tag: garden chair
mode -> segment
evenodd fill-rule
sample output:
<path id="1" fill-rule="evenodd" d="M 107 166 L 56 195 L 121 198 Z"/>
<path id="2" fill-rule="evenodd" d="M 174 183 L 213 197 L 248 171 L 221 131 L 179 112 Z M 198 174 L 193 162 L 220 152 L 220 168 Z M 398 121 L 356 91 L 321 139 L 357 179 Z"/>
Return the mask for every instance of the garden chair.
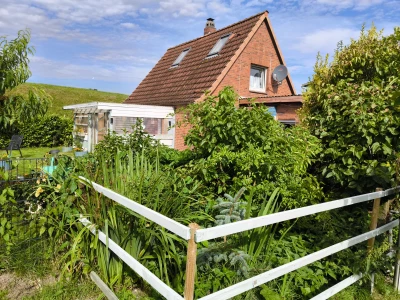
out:
<path id="1" fill-rule="evenodd" d="M 22 143 L 23 137 L 22 135 L 13 135 L 9 144 L 4 150 L 6 150 L 7 154 L 11 159 L 12 150 L 19 150 L 21 156 L 22 158 L 22 153 L 20 148 Z M 10 151 L 10 153 L 7 152 Z"/>

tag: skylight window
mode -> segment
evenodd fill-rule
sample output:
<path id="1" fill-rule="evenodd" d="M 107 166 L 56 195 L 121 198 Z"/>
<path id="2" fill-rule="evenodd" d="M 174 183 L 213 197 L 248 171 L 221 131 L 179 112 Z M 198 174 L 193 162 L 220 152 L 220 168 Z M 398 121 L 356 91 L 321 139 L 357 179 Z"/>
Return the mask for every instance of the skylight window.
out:
<path id="1" fill-rule="evenodd" d="M 226 43 L 230 35 L 231 34 L 227 34 L 227 35 L 222 36 L 217 42 L 211 50 L 207 56 L 207 58 L 213 57 L 219 54 L 219 53 L 223 47 Z"/>
<path id="2" fill-rule="evenodd" d="M 187 53 L 189 52 L 190 48 L 183 50 L 173 63 L 172 66 L 173 67 L 177 67 L 181 62 Z"/>

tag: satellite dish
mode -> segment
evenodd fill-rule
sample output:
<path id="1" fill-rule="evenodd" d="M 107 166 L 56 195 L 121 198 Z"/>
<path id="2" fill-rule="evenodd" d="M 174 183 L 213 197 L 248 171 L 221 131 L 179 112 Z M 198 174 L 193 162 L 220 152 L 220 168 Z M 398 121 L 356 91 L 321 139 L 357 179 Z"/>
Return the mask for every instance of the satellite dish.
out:
<path id="1" fill-rule="evenodd" d="M 273 71 L 272 76 L 274 80 L 275 81 L 280 85 L 285 78 L 286 78 L 288 74 L 288 70 L 287 70 L 286 66 L 282 65 L 278 65 Z"/>

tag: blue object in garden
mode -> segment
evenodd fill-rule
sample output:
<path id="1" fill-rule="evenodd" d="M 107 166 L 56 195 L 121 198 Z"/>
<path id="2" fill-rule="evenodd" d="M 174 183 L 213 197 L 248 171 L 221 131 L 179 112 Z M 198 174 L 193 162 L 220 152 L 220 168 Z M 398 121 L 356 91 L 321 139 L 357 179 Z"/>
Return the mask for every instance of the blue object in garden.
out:
<path id="1" fill-rule="evenodd" d="M 11 161 L 2 160 L 1 162 L 0 160 L 0 169 L 4 169 L 4 171 L 7 171 L 11 169 Z"/>
<path id="2" fill-rule="evenodd" d="M 44 173 L 45 173 L 51 177 L 51 176 L 58 166 L 54 165 L 55 161 L 55 157 L 57 156 L 60 151 L 58 150 L 52 150 L 48 153 L 52 155 L 50 162 L 50 166 L 44 166 L 42 169 Z"/>

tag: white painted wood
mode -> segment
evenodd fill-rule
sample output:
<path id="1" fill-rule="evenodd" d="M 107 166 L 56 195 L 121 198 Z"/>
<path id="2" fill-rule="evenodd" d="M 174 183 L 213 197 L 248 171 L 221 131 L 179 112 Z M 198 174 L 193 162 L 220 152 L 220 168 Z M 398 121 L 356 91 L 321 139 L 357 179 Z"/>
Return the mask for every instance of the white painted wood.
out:
<path id="1" fill-rule="evenodd" d="M 252 289 L 260 285 L 268 282 L 302 267 L 338 252 L 365 241 L 399 225 L 399 220 L 394 221 L 374 230 L 368 232 L 349 239 L 318 251 L 296 260 L 248 279 L 212 294 L 201 298 L 201 300 L 222 300 L 229 299 L 235 296 Z"/>
<path id="2" fill-rule="evenodd" d="M 336 294 L 342 290 L 348 287 L 359 280 L 364 276 L 361 273 L 357 275 L 353 275 L 347 278 L 328 289 L 312 298 L 309 300 L 325 300 Z"/>
<path id="3" fill-rule="evenodd" d="M 112 300 L 118 300 L 118 298 L 113 292 L 107 285 L 107 284 L 103 282 L 99 276 L 94 272 L 90 272 L 90 277 L 92 280 L 99 288 L 107 298 L 107 299 Z"/>
<path id="4" fill-rule="evenodd" d="M 103 232 L 96 230 L 94 225 L 90 221 L 85 218 L 79 218 L 80 222 L 86 226 L 94 235 L 98 234 L 99 240 L 104 244 L 108 244 L 109 249 L 112 251 L 121 259 L 133 270 L 148 283 L 156 290 L 167 299 L 176 300 L 183 300 L 183 297 L 181 296 L 171 288 L 161 281 L 161 280 L 124 250 L 112 240 L 107 238 Z"/>
<path id="5" fill-rule="evenodd" d="M 110 117 L 119 116 L 141 117 L 160 118 L 174 118 L 169 115 L 174 113 L 174 108 L 171 106 L 159 106 L 145 105 L 129 104 L 115 103 L 95 102 L 86 103 L 73 105 L 64 106 L 63 109 L 68 110 L 74 110 L 74 112 L 84 112 L 88 113 L 109 112 L 111 113 Z"/>
<path id="6" fill-rule="evenodd" d="M 264 216 L 253 218 L 219 226 L 203 229 L 199 229 L 196 233 L 196 242 L 200 242 L 241 232 L 289 220 L 321 212 L 356 204 L 375 199 L 376 198 L 381 198 L 399 191 L 400 186 L 388 190 L 370 193 L 328 202 L 290 210 Z"/>
<path id="7" fill-rule="evenodd" d="M 107 197 L 139 214 L 152 221 L 167 229 L 186 240 L 190 240 L 190 228 L 182 224 L 140 204 L 107 188 L 104 187 L 81 176 L 80 175 L 80 179 L 92 185 L 95 190 L 100 193 Z"/>

